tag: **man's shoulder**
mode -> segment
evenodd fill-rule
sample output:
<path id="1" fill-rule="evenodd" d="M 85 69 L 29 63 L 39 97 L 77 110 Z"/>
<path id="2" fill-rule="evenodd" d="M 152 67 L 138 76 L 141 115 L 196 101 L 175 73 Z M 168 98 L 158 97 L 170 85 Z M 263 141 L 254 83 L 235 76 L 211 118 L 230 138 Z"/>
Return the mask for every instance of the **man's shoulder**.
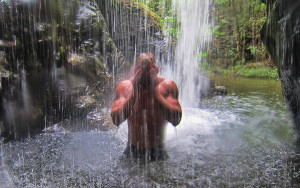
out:
<path id="1" fill-rule="evenodd" d="M 162 77 L 157 78 L 159 79 L 159 83 L 165 87 L 177 87 L 176 83 L 172 80 L 166 79 Z"/>
<path id="2" fill-rule="evenodd" d="M 120 82 L 119 85 L 122 85 L 131 84 L 131 81 L 129 80 L 124 80 Z"/>
<path id="3" fill-rule="evenodd" d="M 166 81 L 168 79 L 165 79 L 165 78 L 161 76 L 157 76 L 157 79 L 159 83 L 162 83 Z"/>
<path id="4" fill-rule="evenodd" d="M 132 88 L 132 84 L 131 80 L 123 80 L 125 81 L 121 81 L 118 85 L 116 89 L 119 91 L 121 90 L 122 92 L 125 88 L 125 90 Z"/>

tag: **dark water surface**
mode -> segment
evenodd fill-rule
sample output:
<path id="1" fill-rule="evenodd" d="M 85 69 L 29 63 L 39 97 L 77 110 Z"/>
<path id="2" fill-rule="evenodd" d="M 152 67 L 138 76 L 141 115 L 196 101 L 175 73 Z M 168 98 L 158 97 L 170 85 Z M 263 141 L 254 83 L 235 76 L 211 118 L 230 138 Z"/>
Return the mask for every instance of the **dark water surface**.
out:
<path id="1" fill-rule="evenodd" d="M 283 98 L 281 94 L 280 82 L 275 80 L 233 77 L 226 77 L 218 75 L 211 75 L 217 85 L 225 85 L 228 89 L 228 95 L 223 97 L 218 96 L 201 102 L 198 108 L 183 108 L 183 118 L 181 123 L 176 129 L 168 124 L 166 139 L 166 148 L 170 158 L 164 161 L 141 164 L 123 159 L 122 153 L 127 143 L 127 126 L 124 122 L 117 131 L 102 132 L 98 131 L 80 132 L 72 132 L 64 131 L 53 133 L 45 133 L 21 142 L 19 141 L 1 144 L 1 165 L 0 184 L 4 187 L 57 187 L 193 187 L 297 187 L 299 183 L 300 171 L 299 173 L 300 156 L 297 150 L 296 137 L 292 123 Z"/>

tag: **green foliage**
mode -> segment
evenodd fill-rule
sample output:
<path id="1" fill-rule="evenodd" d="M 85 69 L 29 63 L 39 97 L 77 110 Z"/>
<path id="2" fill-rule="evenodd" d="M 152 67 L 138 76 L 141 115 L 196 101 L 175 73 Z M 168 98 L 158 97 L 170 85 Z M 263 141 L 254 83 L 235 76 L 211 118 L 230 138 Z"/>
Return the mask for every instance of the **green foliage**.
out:
<path id="1" fill-rule="evenodd" d="M 236 74 L 244 76 L 255 76 L 268 77 L 272 78 L 277 77 L 277 70 L 262 67 L 256 68 L 250 68 L 245 66 L 246 64 L 259 61 L 264 62 L 268 57 L 267 53 L 260 38 L 260 31 L 266 20 L 266 5 L 258 0 L 214 0 L 215 5 L 212 13 L 215 17 L 215 25 L 210 31 L 213 35 L 213 40 L 212 48 L 205 52 L 198 54 L 198 57 L 202 59 L 202 63 L 199 68 L 202 69 L 211 69 L 213 66 L 215 70 L 217 66 L 223 68 L 218 71 L 229 74 Z M 180 20 L 178 20 L 177 11 L 177 4 L 179 0 L 175 1 L 169 0 L 134 0 L 150 9 L 159 16 L 160 22 L 164 29 L 175 41 L 178 37 L 180 29 Z"/>
<path id="2" fill-rule="evenodd" d="M 249 49 L 251 53 L 251 55 L 255 56 L 260 54 L 262 52 L 255 46 L 250 46 L 246 49 Z"/>
<path id="3" fill-rule="evenodd" d="M 268 56 L 261 40 L 260 39 L 260 31 L 266 19 L 266 5 L 258 0 L 214 0 L 215 6 L 214 10 L 215 16 L 215 25 L 212 31 L 214 40 L 212 48 L 212 61 L 214 65 L 214 59 L 226 59 L 223 61 L 227 64 L 223 66 L 226 67 L 236 65 L 238 61 L 243 64 L 248 62 L 259 61 L 264 61 Z"/>
<path id="4" fill-rule="evenodd" d="M 205 71 L 210 69 L 210 64 L 206 61 L 205 61 L 201 63 L 199 67 L 200 71 Z"/>
<path id="5" fill-rule="evenodd" d="M 170 0 L 133 0 L 137 2 L 138 2 L 144 6 L 147 7 L 157 15 L 160 17 L 160 22 L 164 29 L 172 38 L 177 39 L 180 26 L 178 24 L 179 22 L 177 18 L 177 11 L 172 8 L 172 3 L 174 3 L 174 1 Z"/>
<path id="6" fill-rule="evenodd" d="M 179 28 L 177 24 L 177 16 L 166 16 L 164 19 L 164 27 L 167 33 L 172 37 L 176 39 L 177 39 L 179 30 Z"/>
<path id="7" fill-rule="evenodd" d="M 242 76 L 251 77 L 263 77 L 274 78 L 278 78 L 278 76 L 277 69 L 260 68 L 254 69 L 248 69 L 244 68 L 246 69 L 241 69 L 237 71 L 238 74 Z"/>
<path id="8" fill-rule="evenodd" d="M 235 75 L 243 76 L 248 77 L 260 77 L 274 79 L 278 79 L 278 73 L 277 68 L 269 68 L 265 67 L 255 68 L 247 68 L 246 66 L 239 64 L 236 65 L 231 67 L 232 68 L 227 69 L 223 69 L 219 67 L 215 67 L 215 68 L 208 70 L 211 72 L 216 72 L 224 74 Z"/>
<path id="9" fill-rule="evenodd" d="M 266 7 L 267 6 L 263 3 L 261 3 L 255 8 L 261 9 L 265 9 Z"/>
<path id="10" fill-rule="evenodd" d="M 206 52 L 202 52 L 204 53 L 199 53 L 198 55 L 199 57 L 203 57 L 204 58 L 208 56 L 208 53 Z"/>
<path id="11" fill-rule="evenodd" d="M 172 0 L 133 0 L 139 3 L 144 6 L 149 8 L 159 16 L 161 17 L 165 17 L 170 10 L 171 10 Z"/>
<path id="12" fill-rule="evenodd" d="M 223 33 L 218 31 L 216 27 L 214 30 L 213 28 L 210 32 L 216 35 L 223 35 Z"/>
<path id="13" fill-rule="evenodd" d="M 230 0 L 215 0 L 215 4 L 219 5 L 225 3 L 229 1 Z"/>

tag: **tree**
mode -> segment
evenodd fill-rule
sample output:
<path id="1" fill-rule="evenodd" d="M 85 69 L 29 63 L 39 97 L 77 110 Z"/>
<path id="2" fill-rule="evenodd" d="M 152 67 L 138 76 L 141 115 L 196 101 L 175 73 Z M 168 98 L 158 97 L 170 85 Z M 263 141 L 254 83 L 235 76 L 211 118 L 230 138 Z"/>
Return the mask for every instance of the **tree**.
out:
<path id="1" fill-rule="evenodd" d="M 265 21 L 266 17 L 266 6 L 258 0 L 215 0 L 215 5 L 214 9 L 215 17 L 215 25 L 213 30 L 214 38 L 213 52 L 215 60 L 219 58 L 225 59 L 225 66 L 234 65 L 238 63 L 245 64 L 243 63 L 254 61 L 260 61 L 265 60 L 266 56 L 265 55 L 266 52 L 262 43 L 260 39 L 260 31 Z"/>

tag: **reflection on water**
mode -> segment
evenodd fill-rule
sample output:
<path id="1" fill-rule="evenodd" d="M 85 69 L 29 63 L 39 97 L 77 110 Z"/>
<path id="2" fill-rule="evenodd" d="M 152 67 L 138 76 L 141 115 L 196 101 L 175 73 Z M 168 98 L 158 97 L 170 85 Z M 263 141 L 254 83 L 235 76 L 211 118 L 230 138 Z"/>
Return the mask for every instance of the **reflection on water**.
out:
<path id="1" fill-rule="evenodd" d="M 223 77 L 214 79 L 218 85 L 225 85 L 229 92 L 228 96 L 222 97 L 216 97 L 203 101 L 199 104 L 200 108 L 185 108 L 181 124 L 177 128 L 167 125 L 166 148 L 170 157 L 168 160 L 155 163 L 140 164 L 126 160 L 122 157 L 122 153 L 126 146 L 127 140 L 127 127 L 125 122 L 117 131 L 105 132 L 71 132 L 43 134 L 23 142 L 14 142 L 1 145 L 2 174 L 0 181 L 8 184 L 13 183 L 18 187 L 48 186 L 53 187 L 103 186 L 132 187 L 153 187 L 157 186 L 174 187 L 190 186 L 195 187 L 251 187 L 255 186 L 270 187 L 290 187 L 299 183 L 299 162 L 300 156 L 297 152 L 295 142 L 296 138 L 291 121 L 280 92 L 280 82 L 271 80 L 246 79 L 238 78 L 233 79 L 242 84 L 230 85 L 233 81 Z"/>

